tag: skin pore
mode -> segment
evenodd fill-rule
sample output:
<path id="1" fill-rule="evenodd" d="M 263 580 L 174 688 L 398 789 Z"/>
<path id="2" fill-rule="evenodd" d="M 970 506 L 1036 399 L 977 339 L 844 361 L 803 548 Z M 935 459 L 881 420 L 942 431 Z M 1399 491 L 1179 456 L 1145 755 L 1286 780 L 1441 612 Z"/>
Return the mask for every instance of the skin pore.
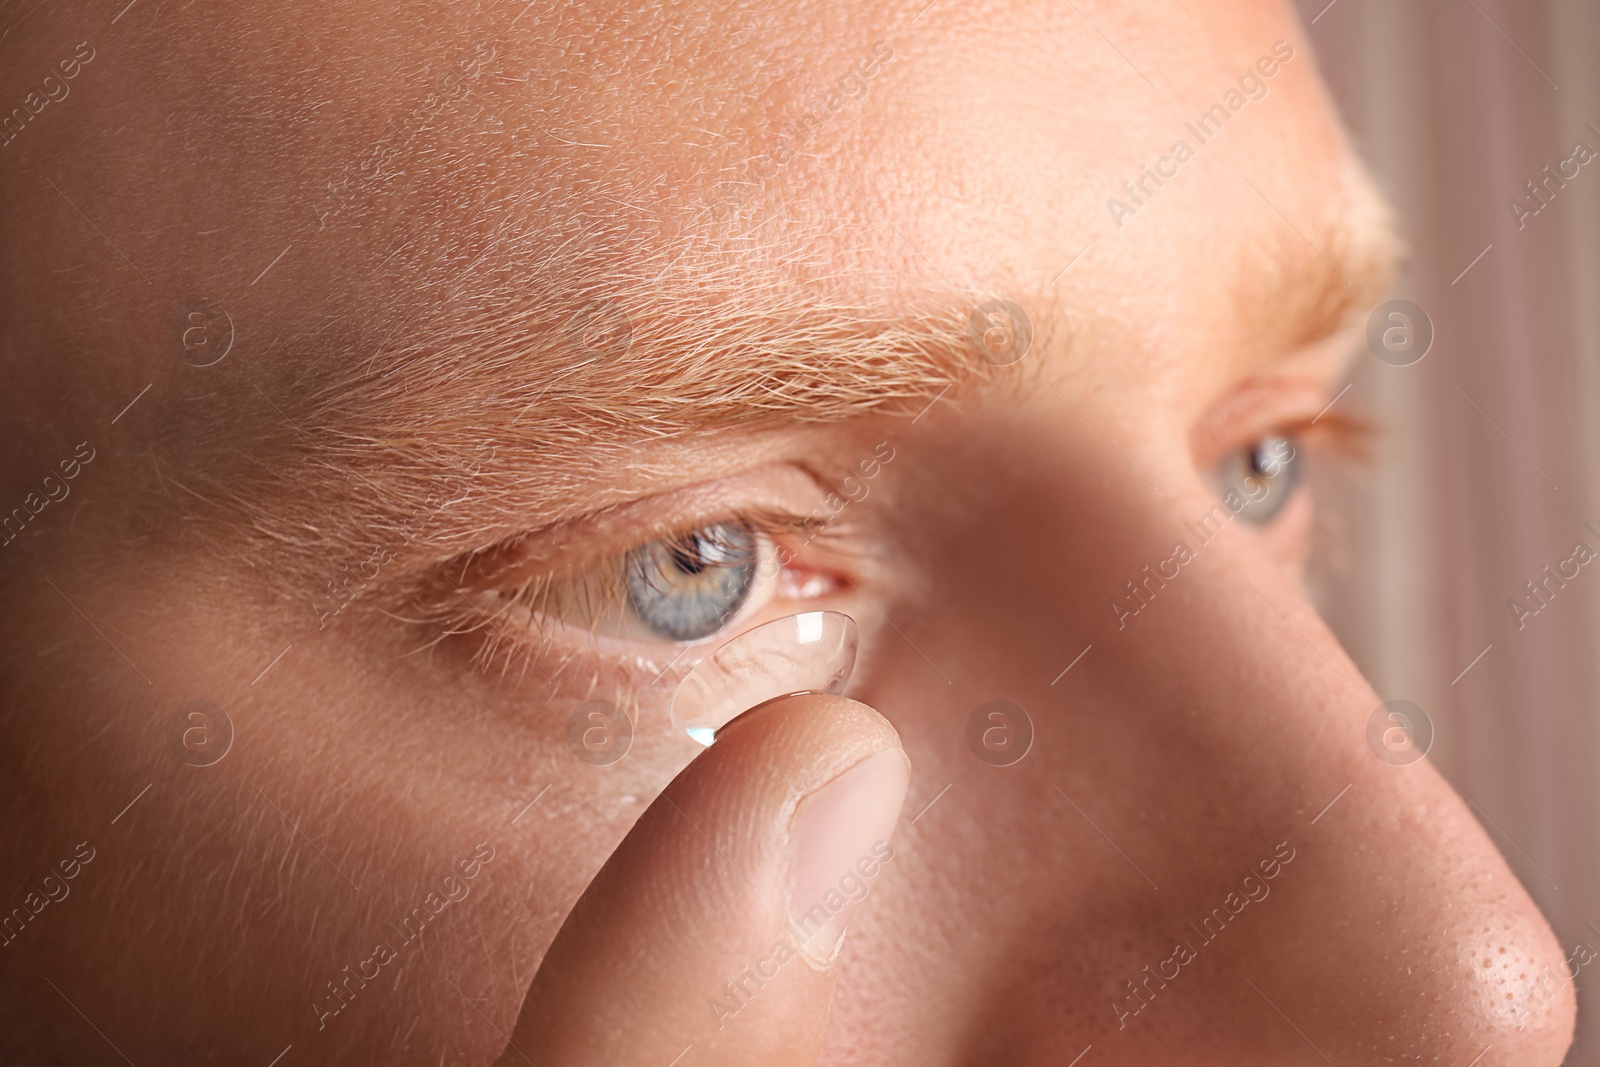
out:
<path id="1" fill-rule="evenodd" d="M 1398 768 L 1373 758 L 1365 725 L 1379 702 L 1299 588 L 1314 512 L 1303 487 L 1270 524 L 1218 519 L 1204 543 L 1188 531 L 1217 505 L 1219 464 L 1266 437 L 1288 433 L 1309 467 L 1334 460 L 1317 416 L 1338 390 L 1356 320 L 1383 294 L 1394 250 L 1385 215 L 1336 123 L 1293 13 L 1276 0 L 894 5 L 190 4 L 144 0 L 121 10 L 68 2 L 8 15 L 0 89 L 29 116 L 0 150 L 5 499 L 30 515 L 0 551 L 0 804 L 7 908 L 31 912 L 0 949 L 0 1060 L 34 1063 L 331 1062 L 623 1062 L 916 1063 L 1143 1063 L 1558 1064 L 1572 1034 L 1570 984 L 1529 1012 L 1524 986 L 1564 953 L 1467 808 L 1426 762 Z M 896 747 L 910 760 L 903 815 L 836 962 L 789 962 L 730 1018 L 707 1007 L 781 936 L 785 835 L 805 796 Z M 517 591 L 595 573 L 651 540 L 737 517 L 767 531 L 787 562 L 757 603 L 696 650 L 553 617 Z M 741 627 L 814 607 L 851 613 L 864 639 L 848 702 L 803 697 L 750 715 L 706 753 L 668 722 L 665 702 L 690 661 Z M 998 698 L 1026 708 L 1036 736 L 1020 763 L 990 766 L 965 741 L 973 709 Z M 973 309 L 998 298 L 1025 309 L 1034 337 L 1023 359 L 997 366 L 968 337 Z M 175 713 L 191 699 L 225 708 L 235 734 L 225 759 L 195 767 L 172 742 Z M 575 709 L 594 699 L 633 717 L 627 756 L 596 766 L 568 744 Z M 24 898 L 83 842 L 94 849 L 63 897 L 33 912 Z M 67 94 L 34 111 L 27 94 L 88 43 Z M 29 502 L 81 445 L 93 450 L 59 502 Z M 1182 538 L 1195 558 L 1126 600 Z M 1186 126 L 1221 101 L 1229 117 L 1203 141 Z M 1232 917 L 1214 938 L 1197 929 L 1220 906 Z"/>

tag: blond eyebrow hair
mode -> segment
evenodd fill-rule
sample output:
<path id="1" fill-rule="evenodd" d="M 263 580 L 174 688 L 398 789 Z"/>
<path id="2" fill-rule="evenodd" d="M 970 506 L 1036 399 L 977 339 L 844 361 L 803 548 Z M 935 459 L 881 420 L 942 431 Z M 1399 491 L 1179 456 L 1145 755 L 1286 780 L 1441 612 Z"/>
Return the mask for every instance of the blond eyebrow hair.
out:
<path id="1" fill-rule="evenodd" d="M 448 402 L 454 411 L 496 421 L 506 419 L 530 432 L 569 439 L 574 431 L 647 440 L 731 425 L 757 425 L 776 421 L 835 422 L 928 396 L 975 369 L 957 301 L 892 309 L 789 292 L 703 295 L 686 287 L 625 284 L 531 305 L 524 294 L 482 297 L 466 313 L 441 322 L 377 357 L 388 368 L 335 382 L 317 413 L 324 424 L 354 423 L 398 434 L 407 426 L 435 423 L 426 407 Z M 604 339 L 586 346 L 580 335 L 586 321 L 602 331 L 609 321 L 624 324 L 628 343 L 614 350 Z"/>
<path id="2" fill-rule="evenodd" d="M 228 489 L 210 483 L 199 495 L 224 497 L 256 533 L 280 544 L 302 547 L 402 529 L 430 497 L 472 497 L 473 507 L 450 514 L 424 504 L 435 525 L 428 540 L 469 549 L 497 531 L 528 530 L 531 514 L 559 521 L 587 510 L 585 485 L 622 465 L 643 466 L 646 445 L 714 431 L 842 422 L 880 413 L 914 415 L 933 397 L 964 379 L 992 377 L 997 369 L 978 359 L 967 338 L 967 313 L 984 295 L 925 296 L 875 304 L 773 284 L 741 289 L 731 267 L 725 287 L 686 277 L 609 281 L 531 300 L 526 286 L 482 287 L 460 305 L 445 308 L 366 359 L 338 361 L 319 382 L 300 381 L 301 395 L 263 412 L 287 456 L 267 457 L 268 444 Z M 624 313 L 631 336 L 625 351 L 596 353 L 573 343 L 572 318 L 597 305 Z M 311 497 L 350 503 L 350 516 L 289 516 L 270 503 Z M 278 483 L 243 487 L 244 480 Z"/>
<path id="3" fill-rule="evenodd" d="M 1392 208 L 1360 165 L 1347 160 L 1336 195 L 1323 203 L 1321 211 L 1309 220 L 1292 221 L 1261 194 L 1266 221 L 1263 240 L 1245 245 L 1233 311 L 1266 355 L 1287 353 L 1338 334 L 1385 296 L 1392 285 L 1403 250 Z"/>
<path id="4" fill-rule="evenodd" d="M 966 381 L 1005 378 L 1008 386 L 1026 390 L 1065 343 L 1064 308 L 1033 294 L 953 291 L 900 292 L 869 303 L 831 280 L 815 285 L 755 263 L 686 255 L 663 263 L 658 253 L 633 269 L 597 279 L 592 271 L 552 270 L 538 293 L 515 272 L 487 272 L 466 298 L 425 305 L 412 329 L 397 329 L 369 358 L 340 360 L 294 401 L 288 461 L 260 465 L 259 473 L 294 485 L 228 495 L 249 510 L 248 524 L 280 544 L 357 539 L 406 527 L 442 484 L 474 502 L 451 516 L 428 504 L 432 541 L 470 551 L 494 534 L 529 529 L 529 515 L 570 518 L 589 507 L 585 487 L 618 465 L 646 463 L 645 445 L 724 430 L 841 422 L 873 415 L 914 417 L 932 398 Z M 1354 173 L 1344 196 L 1330 198 L 1320 217 L 1294 225 L 1268 213 L 1257 240 L 1241 246 L 1235 314 L 1266 360 L 1335 333 L 1388 286 L 1396 247 L 1384 202 Z M 997 296 L 1017 301 L 1032 318 L 1035 356 L 1018 367 L 995 367 L 980 359 L 969 332 L 972 309 Z M 322 497 L 350 503 L 343 525 L 327 514 L 291 518 L 259 502 L 303 497 L 308 479 L 327 483 Z M 570 328 L 586 313 L 601 327 L 613 313 L 631 334 L 624 350 L 586 350 Z"/>
<path id="5" fill-rule="evenodd" d="M 1066 335 L 1055 299 L 1021 291 L 934 291 L 869 303 L 827 283 L 811 290 L 720 259 L 703 264 L 676 263 L 651 275 L 591 281 L 531 300 L 524 284 L 479 290 L 468 305 L 429 317 L 417 331 L 329 381 L 310 415 L 349 444 L 412 446 L 419 426 L 446 440 L 453 421 L 473 433 L 501 425 L 537 447 L 580 439 L 661 439 L 734 426 L 839 422 L 875 413 L 916 412 L 923 401 L 968 378 L 994 379 L 999 369 L 981 359 L 969 316 L 983 302 L 1004 297 L 1021 305 L 1035 332 L 1033 351 L 1058 349 Z M 1273 215 L 1260 242 L 1249 243 L 1236 288 L 1238 321 L 1272 353 L 1281 354 L 1333 335 L 1378 298 L 1391 282 L 1398 246 L 1389 209 L 1359 169 L 1351 167 L 1340 195 L 1300 228 Z M 631 333 L 621 352 L 584 350 L 574 337 L 574 319 L 605 325 L 611 315 Z"/>

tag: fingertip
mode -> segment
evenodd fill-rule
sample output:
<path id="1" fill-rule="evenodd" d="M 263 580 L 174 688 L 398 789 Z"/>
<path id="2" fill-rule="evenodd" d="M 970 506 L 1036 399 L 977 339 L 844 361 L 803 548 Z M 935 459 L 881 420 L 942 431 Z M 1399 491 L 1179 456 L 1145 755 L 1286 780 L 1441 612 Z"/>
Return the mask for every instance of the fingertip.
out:
<path id="1" fill-rule="evenodd" d="M 781 743 L 795 746 L 824 743 L 852 756 L 848 762 L 853 763 L 885 748 L 902 748 L 898 732 L 882 714 L 865 703 L 834 694 L 806 693 L 775 698 L 749 709 L 716 731 L 714 745 L 732 739 L 734 745 Z"/>

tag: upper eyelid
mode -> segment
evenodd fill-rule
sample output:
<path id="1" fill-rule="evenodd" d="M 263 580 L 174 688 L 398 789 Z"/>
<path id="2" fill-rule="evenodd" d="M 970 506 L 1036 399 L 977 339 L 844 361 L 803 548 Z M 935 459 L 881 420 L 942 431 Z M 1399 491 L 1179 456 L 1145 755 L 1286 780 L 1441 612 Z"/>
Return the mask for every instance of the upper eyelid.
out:
<path id="1" fill-rule="evenodd" d="M 450 632 L 482 632 L 483 645 L 475 656 L 486 665 L 503 655 L 507 664 L 522 656 L 543 654 L 559 642 L 560 627 L 571 625 L 557 615 L 549 615 L 542 597 L 551 582 L 581 575 L 582 563 L 552 574 L 529 575 L 518 586 L 507 583 L 485 585 L 477 592 L 492 595 L 498 607 L 480 601 L 472 610 L 478 618 L 467 615 L 453 597 L 446 597 L 436 605 L 437 619 Z M 486 629 L 478 625 L 478 619 L 502 619 L 515 608 L 527 612 L 526 623 L 490 623 Z M 821 530 L 807 530 L 808 544 L 826 537 L 837 539 L 842 535 L 830 526 Z M 803 528 L 804 516 L 778 516 L 779 523 L 792 531 Z M 849 547 L 841 546 L 832 553 L 835 563 L 848 559 Z M 780 571 L 794 561 L 794 555 L 787 558 L 775 553 Z M 603 557 L 606 562 L 620 561 L 624 550 Z M 774 540 L 766 530 L 757 526 L 764 539 Z M 725 520 L 709 519 L 698 525 L 706 525 Z"/>
<path id="2" fill-rule="evenodd" d="M 1321 445 L 1339 456 L 1361 463 L 1370 462 L 1381 432 L 1373 422 L 1360 416 L 1342 412 L 1329 411 L 1311 420 L 1303 420 L 1286 428 L 1296 438 L 1312 442 L 1312 448 Z"/>
<path id="3" fill-rule="evenodd" d="M 609 507 L 546 529 L 518 536 L 444 565 L 454 585 L 464 589 L 492 590 L 513 582 L 533 580 L 607 562 L 631 549 L 663 537 L 685 534 L 698 527 L 734 519 L 745 519 L 779 533 L 787 530 L 827 494 L 815 474 L 794 465 L 785 465 L 799 477 L 785 478 L 786 485 L 762 484 L 760 469 Z"/>
<path id="4" fill-rule="evenodd" d="M 1191 433 L 1191 451 L 1198 469 L 1208 469 L 1236 450 L 1269 435 L 1297 436 L 1313 429 L 1322 429 L 1318 415 L 1337 394 L 1337 389 L 1302 378 L 1283 378 L 1269 376 L 1250 380 L 1233 389 L 1222 402 L 1205 411 L 1197 421 Z"/>

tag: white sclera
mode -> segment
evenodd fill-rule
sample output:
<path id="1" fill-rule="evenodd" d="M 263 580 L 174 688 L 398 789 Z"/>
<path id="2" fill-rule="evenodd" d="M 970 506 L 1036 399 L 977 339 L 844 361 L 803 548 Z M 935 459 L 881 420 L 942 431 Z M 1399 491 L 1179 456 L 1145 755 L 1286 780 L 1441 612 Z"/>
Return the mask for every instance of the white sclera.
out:
<path id="1" fill-rule="evenodd" d="M 828 610 L 796 614 L 758 626 L 729 640 L 695 666 L 675 690 L 669 711 L 672 721 L 702 745 L 711 745 L 717 730 L 747 710 L 774 698 L 803 693 L 841 694 L 853 669 L 857 647 L 857 626 L 849 616 Z"/>

